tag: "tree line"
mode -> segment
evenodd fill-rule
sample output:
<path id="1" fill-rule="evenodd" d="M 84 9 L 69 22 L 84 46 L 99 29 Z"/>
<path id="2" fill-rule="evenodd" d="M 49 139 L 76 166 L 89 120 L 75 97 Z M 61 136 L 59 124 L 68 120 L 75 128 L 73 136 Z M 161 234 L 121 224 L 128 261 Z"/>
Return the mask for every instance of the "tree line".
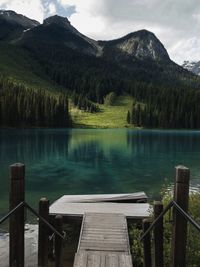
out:
<path id="1" fill-rule="evenodd" d="M 133 124 L 138 127 L 157 128 L 175 128 L 196 129 L 200 128 L 200 89 L 191 89 L 169 88 L 158 88 L 151 86 L 135 91 L 132 95 L 136 101 L 134 101 L 130 110 L 127 114 L 127 122 Z"/>
<path id="2" fill-rule="evenodd" d="M 0 126 L 24 127 L 24 126 L 47 127 L 69 127 L 71 123 L 70 117 L 68 109 L 68 98 L 66 94 L 47 91 L 42 89 L 33 89 L 27 88 L 23 85 L 15 82 L 11 80 L 4 77 L 0 77 Z"/>
<path id="3" fill-rule="evenodd" d="M 72 96 L 72 100 L 78 108 L 91 112 L 98 112 L 98 106 L 94 103 L 101 104 L 108 100 L 106 97 L 110 92 L 114 92 L 117 97 L 125 93 L 131 95 L 139 105 L 134 105 L 127 115 L 127 119 L 136 126 L 168 128 L 200 128 L 199 111 L 200 78 L 183 69 L 174 63 L 167 64 L 160 62 L 138 60 L 124 64 L 119 64 L 114 61 L 109 61 L 105 58 L 96 58 L 93 56 L 85 55 L 61 45 L 54 46 L 52 45 L 45 46 L 39 42 L 35 42 L 25 47 L 41 65 L 45 73 L 56 83 L 64 87 Z"/>

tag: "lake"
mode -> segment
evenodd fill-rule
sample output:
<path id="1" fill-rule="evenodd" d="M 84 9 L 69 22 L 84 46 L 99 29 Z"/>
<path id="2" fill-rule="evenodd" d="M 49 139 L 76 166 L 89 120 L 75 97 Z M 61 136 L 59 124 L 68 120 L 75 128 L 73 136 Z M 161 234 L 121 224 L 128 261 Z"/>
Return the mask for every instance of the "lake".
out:
<path id="1" fill-rule="evenodd" d="M 39 198 L 45 196 L 52 201 L 65 194 L 125 193 L 128 192 L 145 191 L 152 199 L 157 198 L 164 184 L 172 184 L 174 177 L 174 167 L 177 165 L 185 165 L 191 169 L 191 185 L 198 188 L 200 184 L 200 131 L 172 131 L 150 130 L 114 129 L 27 129 L 23 130 L 7 129 L 1 129 L 0 134 L 0 213 L 3 214 L 8 209 L 9 181 L 9 165 L 16 162 L 21 162 L 26 164 L 26 201 L 37 208 Z"/>

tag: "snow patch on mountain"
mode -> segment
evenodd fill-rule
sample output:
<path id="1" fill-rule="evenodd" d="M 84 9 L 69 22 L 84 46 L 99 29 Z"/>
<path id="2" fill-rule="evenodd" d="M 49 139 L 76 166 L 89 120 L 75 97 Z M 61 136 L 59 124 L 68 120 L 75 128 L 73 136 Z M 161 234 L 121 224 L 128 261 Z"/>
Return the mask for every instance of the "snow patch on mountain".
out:
<path id="1" fill-rule="evenodd" d="M 181 66 L 184 68 L 192 72 L 197 75 L 200 75 L 200 61 L 184 61 L 183 65 Z"/>

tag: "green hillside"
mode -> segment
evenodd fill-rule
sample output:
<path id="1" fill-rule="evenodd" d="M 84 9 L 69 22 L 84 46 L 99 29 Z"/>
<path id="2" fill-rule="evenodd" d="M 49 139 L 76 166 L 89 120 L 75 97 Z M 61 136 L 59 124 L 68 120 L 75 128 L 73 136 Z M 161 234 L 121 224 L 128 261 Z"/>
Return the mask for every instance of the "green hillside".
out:
<path id="1" fill-rule="evenodd" d="M 7 43 L 0 43 L 0 73 L 9 78 L 17 84 L 22 84 L 28 88 L 36 90 L 43 89 L 47 90 L 56 95 L 58 90 L 63 92 L 64 88 L 55 84 L 48 77 L 43 71 L 40 65 L 33 59 L 29 56 L 27 52 L 21 48 Z M 105 105 L 103 104 L 99 105 L 100 109 L 100 112 L 94 113 L 86 112 L 75 107 L 71 102 L 69 111 L 71 115 L 73 122 L 74 127 L 93 128 L 119 128 L 128 127 L 126 120 L 127 112 L 131 107 L 132 101 L 132 97 L 128 95 L 124 96 L 117 97 L 117 98 L 112 106 Z"/>
<path id="2" fill-rule="evenodd" d="M 127 96 L 123 96 L 117 97 L 112 106 L 104 105 L 103 104 L 99 105 L 100 107 L 100 112 L 95 113 L 91 113 L 83 111 L 78 109 L 72 105 L 71 104 L 70 111 L 74 124 L 74 127 L 98 128 L 118 128 L 129 127 L 131 126 L 127 124 L 126 119 L 128 110 L 130 110 L 133 100 L 131 96 L 125 95 Z"/>
<path id="3" fill-rule="evenodd" d="M 0 126 L 3 127 L 67 127 L 71 126 L 71 121 L 68 109 L 68 98 L 64 89 L 60 86 L 56 85 L 46 76 L 41 68 L 35 60 L 30 58 L 27 52 L 24 51 L 19 47 L 8 44 L 0 43 Z"/>
<path id="4" fill-rule="evenodd" d="M 10 78 L 16 82 L 24 85 L 30 88 L 35 89 L 59 90 L 63 88 L 60 87 L 51 81 L 48 77 L 43 71 L 41 67 L 34 59 L 29 56 L 27 52 L 21 48 L 7 43 L 0 43 L 0 74 Z"/>

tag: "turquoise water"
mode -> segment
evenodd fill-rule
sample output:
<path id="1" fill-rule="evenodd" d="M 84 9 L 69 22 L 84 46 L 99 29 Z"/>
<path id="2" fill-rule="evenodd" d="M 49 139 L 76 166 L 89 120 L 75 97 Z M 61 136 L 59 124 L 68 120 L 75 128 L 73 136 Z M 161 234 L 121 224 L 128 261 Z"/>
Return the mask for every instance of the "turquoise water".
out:
<path id="1" fill-rule="evenodd" d="M 52 201 L 65 194 L 75 194 L 114 193 L 144 191 L 152 198 L 157 198 L 166 178 L 169 184 L 173 182 L 174 172 L 174 166 L 181 164 L 185 165 L 191 169 L 191 185 L 199 188 L 200 180 L 200 131 L 161 131 L 118 129 L 39 129 L 15 130 L 11 129 L 7 130 L 0 130 L 0 214 L 4 213 L 8 207 L 9 183 L 9 165 L 16 162 L 22 162 L 26 164 L 26 200 L 36 208 L 39 199 L 44 196 L 48 197 Z"/>

